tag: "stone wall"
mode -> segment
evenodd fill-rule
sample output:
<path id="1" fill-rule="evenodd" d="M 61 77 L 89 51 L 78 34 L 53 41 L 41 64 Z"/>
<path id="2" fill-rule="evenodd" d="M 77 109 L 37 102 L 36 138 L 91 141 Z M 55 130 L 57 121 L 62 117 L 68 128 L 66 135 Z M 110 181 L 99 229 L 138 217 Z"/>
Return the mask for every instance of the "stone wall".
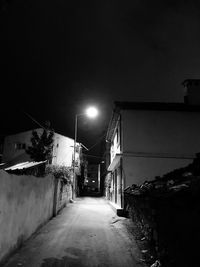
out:
<path id="1" fill-rule="evenodd" d="M 126 203 L 129 214 L 137 228 L 137 230 L 140 234 L 139 239 L 148 241 L 148 250 L 154 258 L 150 259 L 151 263 L 157 258 L 161 261 L 163 267 L 174 266 L 198 266 L 199 258 L 198 256 L 199 252 L 198 245 L 200 241 L 200 234 L 199 230 L 200 220 L 200 208 L 199 204 L 200 198 L 200 177 L 195 177 L 193 176 L 184 181 L 178 186 L 169 186 L 172 180 L 168 181 L 168 185 L 164 188 L 159 186 L 162 181 L 155 183 L 156 187 L 159 183 L 158 189 L 153 188 L 151 184 L 146 184 L 138 188 L 130 190 L 125 195 Z"/>
<path id="2" fill-rule="evenodd" d="M 56 179 L 55 182 L 55 194 L 54 209 L 53 213 L 55 217 L 56 215 L 60 210 L 66 206 L 66 204 L 70 202 L 70 199 L 72 199 L 72 186 L 69 184 L 64 183 L 62 179 Z"/>
<path id="3" fill-rule="evenodd" d="M 37 228 L 49 220 L 53 215 L 54 191 L 54 177 L 50 175 L 41 178 L 32 176 L 8 174 L 8 173 L 0 169 L 0 260 L 1 262 L 13 251 L 18 247 L 35 232 Z"/>

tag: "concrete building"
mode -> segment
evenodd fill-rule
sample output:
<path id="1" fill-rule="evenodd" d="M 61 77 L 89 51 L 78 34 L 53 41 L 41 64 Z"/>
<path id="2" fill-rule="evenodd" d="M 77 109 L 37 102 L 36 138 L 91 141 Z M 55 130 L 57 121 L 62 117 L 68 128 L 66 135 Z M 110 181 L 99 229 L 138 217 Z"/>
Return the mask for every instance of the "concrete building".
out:
<path id="1" fill-rule="evenodd" d="M 124 199 L 123 192 L 125 188 L 134 184 L 140 184 L 147 180 L 152 180 L 157 176 L 161 176 L 168 172 L 178 168 L 183 167 L 192 162 L 196 153 L 200 152 L 200 108 L 190 95 L 184 99 L 191 100 L 184 103 L 151 103 L 147 102 L 143 103 L 131 102 L 115 102 L 115 107 L 109 125 L 107 133 L 107 140 L 110 144 L 110 163 L 107 170 L 108 170 L 107 178 L 110 179 L 110 187 L 107 193 L 107 197 L 117 210 L 123 209 L 124 205 Z M 192 91 L 190 86 L 187 92 Z M 193 79 L 189 86 L 194 83 Z"/>
<path id="2" fill-rule="evenodd" d="M 31 161 L 30 156 L 26 153 L 26 149 L 31 145 L 32 130 L 28 131 L 22 132 L 12 135 L 7 135 L 4 140 L 3 155 L 3 162 L 6 163 L 6 167 L 22 162 Z M 63 165 L 67 167 L 72 167 L 73 163 L 74 144 L 74 140 L 68 137 L 56 133 L 54 134 L 53 151 L 53 155 L 51 164 Z M 81 156 L 81 144 L 77 143 L 75 161 L 78 174 L 80 170 Z M 35 129 L 40 136 L 44 130 L 43 129 L 39 128 Z"/>

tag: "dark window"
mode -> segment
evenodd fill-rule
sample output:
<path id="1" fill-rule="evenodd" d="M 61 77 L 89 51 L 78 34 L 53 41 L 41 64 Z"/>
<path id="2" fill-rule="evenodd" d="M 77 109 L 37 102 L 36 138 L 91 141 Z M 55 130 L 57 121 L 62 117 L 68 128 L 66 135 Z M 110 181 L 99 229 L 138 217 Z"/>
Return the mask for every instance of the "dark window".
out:
<path id="1" fill-rule="evenodd" d="M 120 133 L 119 126 L 118 126 L 116 131 L 117 139 L 117 144 L 119 144 L 120 140 Z"/>
<path id="2" fill-rule="evenodd" d="M 22 144 L 22 149 L 26 149 L 26 144 L 24 144 L 26 143 Z"/>
<path id="3" fill-rule="evenodd" d="M 18 150 L 23 150 L 21 149 L 25 150 L 26 148 L 26 144 L 24 143 L 16 143 L 15 145 L 15 149 Z"/>

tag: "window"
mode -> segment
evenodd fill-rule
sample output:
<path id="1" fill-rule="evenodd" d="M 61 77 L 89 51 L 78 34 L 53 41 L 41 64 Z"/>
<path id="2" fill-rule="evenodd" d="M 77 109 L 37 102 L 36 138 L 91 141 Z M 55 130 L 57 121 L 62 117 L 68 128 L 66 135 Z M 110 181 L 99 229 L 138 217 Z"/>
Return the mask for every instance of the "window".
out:
<path id="1" fill-rule="evenodd" d="M 26 144 L 24 144 L 26 143 L 22 144 L 22 149 L 26 149 Z"/>
<path id="2" fill-rule="evenodd" d="M 118 126 L 116 131 L 117 141 L 117 145 L 119 142 L 119 130 Z"/>
<path id="3" fill-rule="evenodd" d="M 119 124 L 116 130 L 116 139 L 117 145 L 120 145 L 120 129 Z"/>
<path id="4" fill-rule="evenodd" d="M 24 143 L 15 143 L 15 149 L 18 150 L 25 150 L 26 148 L 26 144 Z"/>

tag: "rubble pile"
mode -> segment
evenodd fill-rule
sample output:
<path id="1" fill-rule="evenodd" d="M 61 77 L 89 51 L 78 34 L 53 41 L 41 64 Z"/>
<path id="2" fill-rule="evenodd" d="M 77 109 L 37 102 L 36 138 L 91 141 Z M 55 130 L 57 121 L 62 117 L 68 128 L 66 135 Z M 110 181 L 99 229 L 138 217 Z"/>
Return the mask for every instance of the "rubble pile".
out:
<path id="1" fill-rule="evenodd" d="M 200 233 L 199 229 L 200 221 L 200 187 L 199 156 L 193 163 L 184 168 L 173 171 L 161 177 L 157 177 L 152 181 L 146 181 L 140 185 L 133 185 L 125 189 L 124 193 L 125 197 L 125 206 L 129 214 L 141 235 L 141 239 L 148 241 L 150 256 L 149 264 L 152 264 L 156 259 L 160 260 L 163 266 L 198 266 L 194 264 L 198 261 L 198 246 L 195 245 L 200 243 Z"/>
<path id="2" fill-rule="evenodd" d="M 194 177 L 192 173 L 185 173 L 179 177 L 179 179 L 171 177 L 167 180 L 159 177 L 152 181 L 146 181 L 142 184 L 141 185 L 137 185 L 133 184 L 131 187 L 127 187 L 124 191 L 125 194 L 127 194 L 135 196 L 159 196 L 166 197 L 174 194 L 180 192 L 188 192 L 188 194 L 191 190 L 200 188 L 200 176 L 195 176 Z"/>

